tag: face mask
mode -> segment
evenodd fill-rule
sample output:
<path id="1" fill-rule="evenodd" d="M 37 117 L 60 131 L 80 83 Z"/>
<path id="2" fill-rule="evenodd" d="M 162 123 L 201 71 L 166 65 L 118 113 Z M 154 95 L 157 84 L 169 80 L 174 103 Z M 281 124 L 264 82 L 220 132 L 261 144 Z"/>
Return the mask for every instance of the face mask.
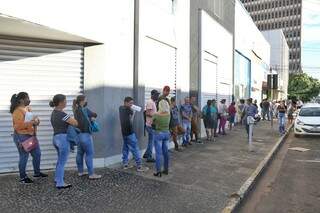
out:
<path id="1" fill-rule="evenodd" d="M 84 107 L 87 107 L 88 103 L 86 102 L 85 101 Z"/>

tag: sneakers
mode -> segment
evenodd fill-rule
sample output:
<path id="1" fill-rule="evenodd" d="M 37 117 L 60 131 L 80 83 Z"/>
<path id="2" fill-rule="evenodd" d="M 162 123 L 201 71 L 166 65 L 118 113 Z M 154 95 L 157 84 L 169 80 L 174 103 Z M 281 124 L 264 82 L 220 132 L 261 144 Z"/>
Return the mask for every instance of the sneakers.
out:
<path id="1" fill-rule="evenodd" d="M 94 174 L 92 175 L 90 175 L 89 178 L 90 180 L 94 180 L 99 179 L 103 176 L 102 175 Z"/>
<path id="2" fill-rule="evenodd" d="M 66 184 L 63 186 L 56 186 L 56 188 L 60 190 L 61 189 L 65 189 L 70 188 L 73 186 L 70 184 Z"/>
<path id="3" fill-rule="evenodd" d="M 137 172 L 145 172 L 149 170 L 149 168 L 147 167 L 140 166 L 137 168 Z"/>
<path id="4" fill-rule="evenodd" d="M 153 158 L 149 159 L 147 159 L 146 162 L 149 163 L 154 163 L 155 161 L 155 159 Z"/>
<path id="5" fill-rule="evenodd" d="M 128 164 L 127 165 L 123 165 L 123 169 L 125 170 L 133 168 L 133 166 Z"/>
<path id="6" fill-rule="evenodd" d="M 81 177 L 89 174 L 86 172 L 81 172 L 83 173 L 78 173 L 78 176 Z"/>
<path id="7" fill-rule="evenodd" d="M 196 143 L 199 144 L 204 144 L 201 140 L 197 140 Z"/>
<path id="8" fill-rule="evenodd" d="M 32 184 L 33 182 L 30 178 L 26 177 L 26 178 L 20 180 L 19 182 L 22 184 Z"/>
<path id="9" fill-rule="evenodd" d="M 35 178 L 43 178 L 48 177 L 48 175 L 40 172 L 40 173 L 32 176 Z"/>

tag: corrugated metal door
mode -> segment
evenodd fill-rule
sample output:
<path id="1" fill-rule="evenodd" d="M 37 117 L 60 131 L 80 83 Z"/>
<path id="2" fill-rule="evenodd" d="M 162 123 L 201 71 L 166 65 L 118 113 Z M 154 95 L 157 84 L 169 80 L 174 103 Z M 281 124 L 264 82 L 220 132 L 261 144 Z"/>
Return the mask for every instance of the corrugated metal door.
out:
<path id="1" fill-rule="evenodd" d="M 52 110 L 48 104 L 54 94 L 61 93 L 67 95 L 68 104 L 67 113 L 72 113 L 71 107 L 74 97 L 83 92 L 83 45 L 62 44 L 46 42 L 29 41 L 5 39 L 0 39 L 0 173 L 14 171 L 18 171 L 18 153 L 11 136 L 13 131 L 11 115 L 8 110 L 10 105 L 10 99 L 13 94 L 24 91 L 29 93 L 33 112 L 40 117 L 41 123 L 38 129 L 38 136 L 41 146 L 42 153 L 41 168 L 54 168 L 56 161 L 56 152 L 52 144 L 52 128 L 50 122 L 50 115 Z M 68 166 L 75 166 L 75 157 L 73 153 L 68 160 Z M 28 164 L 28 169 L 32 168 L 31 155 Z"/>
<path id="2" fill-rule="evenodd" d="M 145 101 L 151 98 L 150 97 L 151 90 L 156 89 L 161 93 L 164 86 L 168 85 L 171 89 L 171 97 L 176 95 L 176 48 L 169 45 L 148 37 L 145 37 L 142 45 L 142 49 L 143 53 L 142 56 L 142 80 L 144 84 L 145 88 Z"/>

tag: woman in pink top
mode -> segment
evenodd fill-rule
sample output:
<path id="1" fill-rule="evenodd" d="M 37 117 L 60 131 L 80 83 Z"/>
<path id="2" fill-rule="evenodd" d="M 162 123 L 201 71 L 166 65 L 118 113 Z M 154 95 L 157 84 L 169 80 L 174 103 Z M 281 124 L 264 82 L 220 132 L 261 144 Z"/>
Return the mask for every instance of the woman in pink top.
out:
<path id="1" fill-rule="evenodd" d="M 236 110 L 235 103 L 236 102 L 232 102 L 228 108 L 229 120 L 229 129 L 232 130 L 232 126 L 234 125 L 235 121 L 235 116 L 237 112 Z"/>

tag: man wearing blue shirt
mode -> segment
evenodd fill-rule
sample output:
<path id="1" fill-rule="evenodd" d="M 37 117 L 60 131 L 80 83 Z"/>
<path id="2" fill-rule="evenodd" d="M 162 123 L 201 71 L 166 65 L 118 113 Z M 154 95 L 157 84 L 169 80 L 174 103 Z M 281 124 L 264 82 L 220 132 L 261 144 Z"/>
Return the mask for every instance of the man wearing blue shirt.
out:
<path id="1" fill-rule="evenodd" d="M 257 108 L 252 102 L 252 98 L 249 98 L 247 101 L 247 105 L 245 107 L 245 111 L 244 109 L 245 114 L 244 119 L 246 123 L 246 130 L 249 137 L 249 125 L 247 121 L 247 118 L 250 116 L 254 118 L 257 113 L 258 113 L 258 109 Z"/>

